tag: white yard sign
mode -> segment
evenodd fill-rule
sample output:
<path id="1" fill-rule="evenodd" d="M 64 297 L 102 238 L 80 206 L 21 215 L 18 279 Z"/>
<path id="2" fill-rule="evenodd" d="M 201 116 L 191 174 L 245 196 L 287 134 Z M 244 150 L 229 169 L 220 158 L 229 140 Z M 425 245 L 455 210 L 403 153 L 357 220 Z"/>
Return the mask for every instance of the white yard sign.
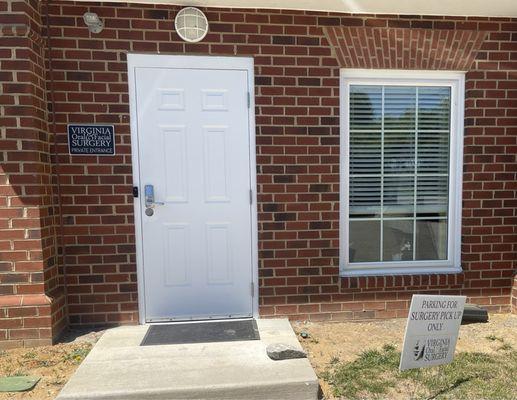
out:
<path id="1" fill-rule="evenodd" d="M 466 298 L 465 296 L 413 295 L 407 323 L 403 348 L 400 364 L 400 370 L 432 366 L 450 363 L 453 359 Z"/>

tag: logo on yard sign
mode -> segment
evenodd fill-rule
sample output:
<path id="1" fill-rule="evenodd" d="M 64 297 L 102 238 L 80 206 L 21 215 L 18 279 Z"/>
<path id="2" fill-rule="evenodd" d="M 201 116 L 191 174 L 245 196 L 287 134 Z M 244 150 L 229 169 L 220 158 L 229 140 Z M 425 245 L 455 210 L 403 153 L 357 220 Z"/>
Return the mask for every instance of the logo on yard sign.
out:
<path id="1" fill-rule="evenodd" d="M 416 361 L 422 359 L 424 354 L 425 348 L 425 344 L 420 344 L 420 341 L 417 341 L 415 346 L 414 349 L 414 360 Z"/>

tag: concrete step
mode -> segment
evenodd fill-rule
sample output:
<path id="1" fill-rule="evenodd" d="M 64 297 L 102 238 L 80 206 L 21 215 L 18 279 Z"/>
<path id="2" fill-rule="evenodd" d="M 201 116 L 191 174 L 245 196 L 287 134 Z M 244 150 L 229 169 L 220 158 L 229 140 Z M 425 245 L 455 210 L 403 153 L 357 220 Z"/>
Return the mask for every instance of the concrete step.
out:
<path id="1" fill-rule="evenodd" d="M 278 361 L 270 360 L 265 351 L 268 344 L 278 342 L 300 346 L 288 321 L 283 319 L 256 320 L 262 340 L 231 342 L 177 345 L 139 346 L 148 326 L 135 326 L 115 328 L 105 333 L 71 379 L 63 389 L 57 399 L 62 400 L 125 399 L 129 400 L 172 399 L 316 399 L 318 392 L 318 380 L 307 358 Z"/>

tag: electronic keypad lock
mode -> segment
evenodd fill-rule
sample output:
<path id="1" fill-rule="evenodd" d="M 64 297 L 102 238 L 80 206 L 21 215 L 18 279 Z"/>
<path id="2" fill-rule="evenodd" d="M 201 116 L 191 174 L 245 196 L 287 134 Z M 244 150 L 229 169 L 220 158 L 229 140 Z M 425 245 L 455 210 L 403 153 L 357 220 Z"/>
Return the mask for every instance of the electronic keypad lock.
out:
<path id="1" fill-rule="evenodd" d="M 152 185 L 145 185 L 144 189 L 145 203 L 146 208 L 152 208 L 156 205 L 164 205 L 164 203 L 155 201 L 154 190 L 154 186 Z"/>

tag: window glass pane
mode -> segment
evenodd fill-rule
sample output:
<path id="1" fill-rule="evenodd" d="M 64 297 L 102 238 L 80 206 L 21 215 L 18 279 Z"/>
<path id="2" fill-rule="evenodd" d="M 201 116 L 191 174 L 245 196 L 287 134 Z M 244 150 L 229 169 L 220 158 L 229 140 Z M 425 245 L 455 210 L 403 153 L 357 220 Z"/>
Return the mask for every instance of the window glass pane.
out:
<path id="1" fill-rule="evenodd" d="M 414 175 L 409 176 L 385 176 L 383 182 L 383 215 L 393 217 L 393 216 L 410 217 L 414 216 Z"/>
<path id="2" fill-rule="evenodd" d="M 416 217 L 439 217 L 447 215 L 448 207 L 448 176 L 417 176 L 417 194 Z"/>
<path id="3" fill-rule="evenodd" d="M 430 220 L 416 220 L 416 260 L 443 260 L 447 259 L 447 220 Z"/>
<path id="4" fill-rule="evenodd" d="M 350 175 L 367 174 L 380 174 L 382 166 L 381 130 L 375 131 L 366 130 L 368 131 L 353 131 L 350 135 Z"/>
<path id="5" fill-rule="evenodd" d="M 450 126 L 450 87 L 420 87 L 418 90 L 418 130 L 449 130 Z"/>
<path id="6" fill-rule="evenodd" d="M 415 130 L 409 131 L 384 131 L 384 165 L 383 172 L 386 174 L 401 174 L 414 173 L 415 167 Z"/>
<path id="7" fill-rule="evenodd" d="M 416 96 L 416 87 L 402 86 L 403 87 L 391 86 L 385 86 L 384 93 L 384 130 L 414 130 L 416 126 L 415 120 Z"/>
<path id="8" fill-rule="evenodd" d="M 349 227 L 349 258 L 351 263 L 356 262 L 369 262 L 380 261 L 380 221 L 351 221 Z"/>
<path id="9" fill-rule="evenodd" d="M 413 260 L 413 220 L 383 220 L 383 261 L 409 261 Z"/>
<path id="10" fill-rule="evenodd" d="M 369 177 L 359 176 L 352 176 L 350 179 L 350 217 L 355 218 L 376 217 L 380 215 L 381 191 L 381 180 L 380 176 Z"/>
<path id="11" fill-rule="evenodd" d="M 449 131 L 434 131 L 418 130 L 418 151 L 417 155 L 418 159 L 417 173 L 421 174 L 448 174 L 449 166 Z"/>
<path id="12" fill-rule="evenodd" d="M 381 129 L 382 99 L 382 86 L 371 86 L 353 85 L 350 89 L 350 130 L 377 130 Z"/>

